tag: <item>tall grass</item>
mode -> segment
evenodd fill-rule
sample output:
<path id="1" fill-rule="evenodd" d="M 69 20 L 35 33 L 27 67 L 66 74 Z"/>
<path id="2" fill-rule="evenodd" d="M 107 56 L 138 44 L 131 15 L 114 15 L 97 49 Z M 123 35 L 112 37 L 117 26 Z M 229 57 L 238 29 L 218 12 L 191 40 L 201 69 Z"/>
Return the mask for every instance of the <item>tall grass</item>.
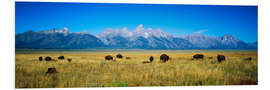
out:
<path id="1" fill-rule="evenodd" d="M 238 85 L 257 84 L 258 80 L 258 69 L 257 51 L 228 51 L 218 52 L 197 51 L 195 52 L 187 50 L 188 51 L 143 51 L 99 52 L 86 52 L 82 53 L 78 52 L 60 52 L 62 53 L 45 51 L 46 52 L 24 53 L 20 53 L 16 52 L 15 61 L 15 88 L 50 88 L 57 87 L 55 88 L 66 87 L 114 87 L 137 86 L 182 86 L 205 85 Z M 55 59 L 62 54 L 67 58 L 72 58 L 72 62 L 58 60 L 57 62 L 51 61 L 49 62 L 37 60 L 39 56 L 50 56 Z M 104 56 L 108 54 L 114 56 L 120 52 L 124 57 L 123 59 L 117 59 L 114 61 L 105 61 Z M 159 62 L 159 57 L 163 52 L 170 56 L 172 59 L 165 63 Z M 192 55 L 197 53 L 203 53 L 206 57 L 204 60 L 192 60 Z M 222 54 L 226 56 L 226 61 L 221 63 L 216 62 L 216 54 Z M 46 74 L 46 72 L 49 67 L 55 67 L 59 73 L 53 74 Z M 150 56 L 154 56 L 154 62 L 146 64 L 141 63 L 148 60 Z M 254 59 L 250 61 L 242 60 L 247 57 L 251 57 Z M 132 58 L 127 61 L 125 58 L 127 56 Z M 207 57 L 215 57 L 212 59 L 208 59 Z"/>

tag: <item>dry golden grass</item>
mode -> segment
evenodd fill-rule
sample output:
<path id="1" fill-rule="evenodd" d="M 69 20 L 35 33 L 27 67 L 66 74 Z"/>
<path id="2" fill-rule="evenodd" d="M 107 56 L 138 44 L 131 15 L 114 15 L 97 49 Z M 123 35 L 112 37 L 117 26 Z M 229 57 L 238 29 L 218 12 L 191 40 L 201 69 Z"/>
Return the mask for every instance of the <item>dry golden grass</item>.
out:
<path id="1" fill-rule="evenodd" d="M 15 88 L 48 88 L 55 87 L 59 88 L 68 87 L 90 87 L 133 86 L 174 86 L 207 85 L 238 85 L 257 84 L 258 80 L 257 69 L 258 68 L 257 51 L 245 51 L 213 50 L 146 50 L 114 51 L 42 51 L 33 51 L 16 51 L 15 59 Z M 37 60 L 39 56 L 50 56 L 54 59 L 63 54 L 67 58 L 72 58 L 72 62 L 58 60 L 57 62 L 51 61 L 49 62 Z M 120 52 L 124 56 L 124 59 L 116 59 L 116 61 L 105 61 L 103 56 L 110 55 L 114 56 Z M 159 56 L 164 53 L 168 54 L 172 59 L 165 63 L 160 62 Z M 192 56 L 198 53 L 202 53 L 207 57 L 203 60 L 192 60 Z M 216 62 L 216 58 L 217 54 L 222 54 L 226 56 L 226 61 L 221 63 Z M 47 75 L 45 73 L 49 67 L 55 67 L 59 73 Z M 152 63 L 144 64 L 141 62 L 149 60 L 149 56 L 154 56 L 154 60 Z M 254 59 L 250 61 L 243 60 L 243 59 L 251 56 Z M 131 57 L 131 59 L 127 60 L 125 58 L 126 57 Z M 208 57 L 213 57 L 213 59 L 208 59 Z"/>

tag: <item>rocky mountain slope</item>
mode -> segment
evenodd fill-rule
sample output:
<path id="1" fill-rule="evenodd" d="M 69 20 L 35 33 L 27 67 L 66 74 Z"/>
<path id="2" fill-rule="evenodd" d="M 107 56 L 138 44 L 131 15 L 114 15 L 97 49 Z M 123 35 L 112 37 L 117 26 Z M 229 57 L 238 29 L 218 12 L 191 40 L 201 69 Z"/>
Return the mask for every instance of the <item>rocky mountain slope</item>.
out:
<path id="1" fill-rule="evenodd" d="M 38 31 L 39 32 L 30 31 L 15 35 L 15 48 L 39 48 L 68 49 L 77 49 L 100 48 L 128 48 L 151 49 L 257 49 L 257 42 L 251 43 L 247 43 L 238 39 L 232 35 L 226 35 L 219 37 L 213 37 L 200 34 L 186 35 L 177 37 L 170 34 L 162 31 L 161 29 L 153 30 L 150 28 L 145 29 L 141 23 L 134 31 L 128 31 L 126 27 L 121 30 L 108 29 L 104 31 L 99 34 L 95 35 L 90 34 L 88 31 L 78 32 L 71 32 L 65 27 L 59 30 L 54 29 Z"/>

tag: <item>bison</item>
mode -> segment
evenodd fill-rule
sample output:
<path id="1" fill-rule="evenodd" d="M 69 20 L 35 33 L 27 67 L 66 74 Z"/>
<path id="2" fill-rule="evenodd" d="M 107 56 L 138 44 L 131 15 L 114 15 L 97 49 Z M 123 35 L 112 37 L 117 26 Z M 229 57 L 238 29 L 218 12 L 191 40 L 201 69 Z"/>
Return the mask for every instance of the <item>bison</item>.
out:
<path id="1" fill-rule="evenodd" d="M 153 62 L 154 58 L 153 56 L 150 56 L 149 60 L 151 61 L 149 62 Z"/>
<path id="2" fill-rule="evenodd" d="M 64 56 L 59 56 L 58 58 L 59 60 L 63 60 L 64 58 Z"/>
<path id="3" fill-rule="evenodd" d="M 252 57 L 249 57 L 244 59 L 245 60 L 251 61 L 252 59 Z"/>
<path id="4" fill-rule="evenodd" d="M 67 59 L 69 63 L 70 62 L 73 60 L 70 58 Z"/>
<path id="5" fill-rule="evenodd" d="M 141 62 L 144 64 L 150 63 L 152 62 L 146 61 Z"/>
<path id="6" fill-rule="evenodd" d="M 226 60 L 225 56 L 223 55 L 218 55 L 217 58 L 218 62 L 221 62 Z"/>
<path id="7" fill-rule="evenodd" d="M 197 54 L 193 56 L 193 59 L 203 59 L 204 57 L 204 55 L 202 54 Z"/>
<path id="8" fill-rule="evenodd" d="M 126 57 L 126 59 L 131 59 L 131 57 Z"/>
<path id="9" fill-rule="evenodd" d="M 46 61 L 51 61 L 52 59 L 52 58 L 48 56 L 46 57 L 45 58 Z"/>
<path id="10" fill-rule="evenodd" d="M 39 61 L 42 61 L 43 59 L 41 55 L 39 58 Z"/>
<path id="11" fill-rule="evenodd" d="M 48 74 L 53 74 L 57 73 L 56 68 L 48 68 L 47 72 L 45 73 Z"/>
<path id="12" fill-rule="evenodd" d="M 113 60 L 113 57 L 111 55 L 107 55 L 106 57 L 105 55 L 105 60 Z"/>
<path id="13" fill-rule="evenodd" d="M 117 58 L 121 58 L 122 60 L 123 56 L 121 54 L 117 54 L 116 56 Z"/>
<path id="14" fill-rule="evenodd" d="M 164 62 L 168 61 L 169 60 L 169 56 L 165 54 L 163 54 L 160 56 L 160 60 Z"/>

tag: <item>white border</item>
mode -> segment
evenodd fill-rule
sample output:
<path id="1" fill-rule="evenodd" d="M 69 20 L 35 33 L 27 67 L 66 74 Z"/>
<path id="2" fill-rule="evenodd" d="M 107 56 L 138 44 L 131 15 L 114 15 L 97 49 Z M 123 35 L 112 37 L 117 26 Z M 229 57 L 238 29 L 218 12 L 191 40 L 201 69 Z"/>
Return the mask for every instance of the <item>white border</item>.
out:
<path id="1" fill-rule="evenodd" d="M 198 86 L 185 86 L 163 87 L 140 87 L 118 88 L 71 88 L 71 90 L 78 89 L 103 89 L 124 90 L 129 89 L 133 90 L 144 89 L 151 89 L 155 90 L 172 89 L 177 90 L 181 89 L 188 90 L 199 90 L 203 89 L 208 90 L 226 90 L 230 89 L 235 90 L 246 90 L 263 89 L 270 90 L 270 85 L 269 81 L 270 73 L 269 68 L 270 70 L 270 61 L 269 57 L 270 45 L 270 24 L 269 20 L 270 14 L 269 12 L 270 6 L 269 4 L 270 0 L 146 0 L 135 0 L 137 1 L 131 0 L 92 0 L 16 0 L 17 1 L 21 1 L 44 2 L 70 2 L 105 3 L 127 3 L 150 4 L 189 4 L 212 5 L 244 5 L 259 6 L 258 19 L 258 34 L 259 51 L 258 49 L 259 57 L 259 63 L 258 67 L 259 69 L 258 73 L 259 81 L 259 86 L 202 86 L 204 87 Z M 0 36 L 0 42 L 1 40 L 0 49 L 1 60 L 0 67 L 1 68 L 0 81 L 1 89 L 6 90 L 15 89 L 15 64 L 14 60 L 15 52 L 15 27 L 14 4 L 14 0 L 2 0 L 0 4 L 1 8 L 0 9 L 1 13 L 0 20 L 1 29 Z"/>

